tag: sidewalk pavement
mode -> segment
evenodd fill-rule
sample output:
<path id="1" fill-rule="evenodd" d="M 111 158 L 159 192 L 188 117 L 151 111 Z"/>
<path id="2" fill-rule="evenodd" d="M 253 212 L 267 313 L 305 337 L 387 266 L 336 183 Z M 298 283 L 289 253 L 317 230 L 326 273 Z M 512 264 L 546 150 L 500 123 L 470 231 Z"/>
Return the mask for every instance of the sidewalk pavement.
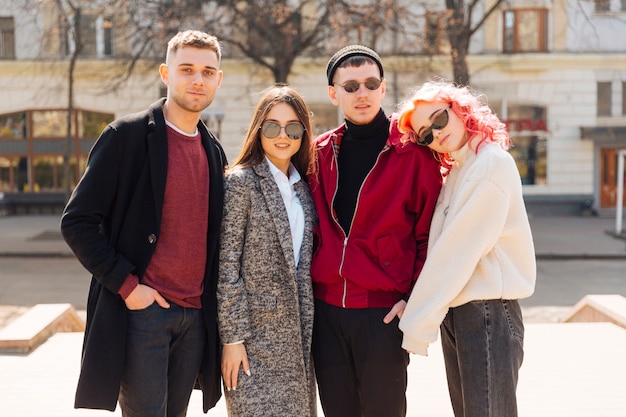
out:
<path id="1" fill-rule="evenodd" d="M 530 218 L 537 259 L 583 259 L 626 258 L 626 240 L 615 236 L 616 223 L 615 218 L 571 216 L 535 216 Z M 37 257 L 73 257 L 72 253 L 61 237 L 59 229 L 59 215 L 28 215 L 0 217 L 0 258 L 4 256 Z"/>
<path id="2" fill-rule="evenodd" d="M 526 324 L 524 364 L 521 369 L 518 396 L 520 417 L 622 417 L 626 415 L 626 354 L 626 330 L 609 323 L 533 323 Z M 72 408 L 74 391 L 79 370 L 82 333 L 57 333 L 30 354 L 0 354 L 0 415 L 4 417 L 57 417 L 121 416 L 119 409 L 114 413 L 90 410 L 76 410 Z M 531 222 L 538 259 L 605 259 L 626 260 L 626 241 L 612 236 L 616 219 L 589 217 L 532 217 Z M 3 269 L 3 258 L 41 258 L 73 258 L 71 252 L 60 237 L 58 216 L 51 215 L 0 217 L 0 275 Z M 440 342 L 430 347 L 430 357 L 411 356 L 407 394 L 408 416 L 452 417 L 447 391 Z M 200 394 L 194 391 L 191 399 L 188 417 L 202 417 Z M 0 306 L 0 329 L 3 325 L 2 316 L 19 315 L 26 307 Z M 227 416 L 224 401 L 220 400 L 216 408 L 209 411 L 208 416 L 223 417 Z M 320 407 L 319 416 L 324 416 Z"/>

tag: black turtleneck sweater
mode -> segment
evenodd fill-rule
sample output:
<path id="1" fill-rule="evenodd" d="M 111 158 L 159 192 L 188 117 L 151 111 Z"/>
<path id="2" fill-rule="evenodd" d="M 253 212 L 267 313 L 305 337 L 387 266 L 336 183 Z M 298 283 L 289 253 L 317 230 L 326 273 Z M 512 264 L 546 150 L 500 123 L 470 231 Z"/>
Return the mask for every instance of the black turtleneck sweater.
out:
<path id="1" fill-rule="evenodd" d="M 340 225 L 346 234 L 348 234 L 355 211 L 358 197 L 361 187 L 366 177 L 373 167 L 388 138 L 390 123 L 382 108 L 372 122 L 365 125 L 358 125 L 346 120 L 346 129 L 340 144 L 338 159 L 338 189 L 334 201 L 334 208 Z"/>

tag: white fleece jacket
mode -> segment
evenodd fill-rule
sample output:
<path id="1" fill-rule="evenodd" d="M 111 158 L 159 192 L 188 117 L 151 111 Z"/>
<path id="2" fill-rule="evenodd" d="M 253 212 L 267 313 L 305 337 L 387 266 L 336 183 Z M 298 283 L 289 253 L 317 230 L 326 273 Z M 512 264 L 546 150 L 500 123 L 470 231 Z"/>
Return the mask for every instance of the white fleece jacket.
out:
<path id="1" fill-rule="evenodd" d="M 426 262 L 415 285 L 399 324 L 404 334 L 402 347 L 408 351 L 427 356 L 428 345 L 437 340 L 439 327 L 449 309 L 475 300 L 492 299 L 518 299 L 530 296 L 534 290 L 536 274 L 536 265 L 533 240 L 523 199 L 520 176 L 512 156 L 497 143 L 485 143 L 480 146 L 477 154 L 470 148 L 469 143 L 452 155 L 456 161 L 441 191 L 432 220 Z"/>

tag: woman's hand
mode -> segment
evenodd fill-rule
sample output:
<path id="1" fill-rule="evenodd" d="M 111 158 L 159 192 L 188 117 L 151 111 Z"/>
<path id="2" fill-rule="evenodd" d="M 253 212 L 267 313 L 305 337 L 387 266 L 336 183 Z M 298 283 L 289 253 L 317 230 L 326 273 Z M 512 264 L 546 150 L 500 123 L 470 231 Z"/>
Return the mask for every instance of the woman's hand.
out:
<path id="1" fill-rule="evenodd" d="M 249 376 L 251 375 L 246 351 L 244 343 L 238 343 L 236 344 L 229 344 L 223 345 L 222 358 L 222 376 L 228 391 L 232 389 L 236 391 L 238 379 L 238 372 L 241 365 L 245 373 Z"/>

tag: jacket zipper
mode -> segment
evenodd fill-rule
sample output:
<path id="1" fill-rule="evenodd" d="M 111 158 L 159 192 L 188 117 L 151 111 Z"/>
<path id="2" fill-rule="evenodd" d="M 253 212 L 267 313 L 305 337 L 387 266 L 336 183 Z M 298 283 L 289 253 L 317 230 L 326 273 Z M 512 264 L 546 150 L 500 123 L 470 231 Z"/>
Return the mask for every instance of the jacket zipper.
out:
<path id="1" fill-rule="evenodd" d="M 348 242 L 348 238 L 358 209 L 361 194 L 363 186 L 378 163 L 382 154 L 391 148 L 386 144 L 379 154 L 374 164 L 364 179 L 359 190 L 357 197 L 355 209 L 348 233 L 347 235 L 343 230 L 334 214 L 332 215 L 333 219 L 344 235 L 344 239 L 341 260 L 338 273 L 343 280 L 342 308 L 346 308 L 347 288 L 347 281 L 342 272 L 345 259 L 345 255 Z M 334 156 L 334 162 L 336 166 L 337 174 L 337 178 L 334 191 L 331 210 L 334 212 L 334 202 L 338 188 L 339 170 L 337 161 L 338 157 L 337 152 L 333 146 Z"/>

